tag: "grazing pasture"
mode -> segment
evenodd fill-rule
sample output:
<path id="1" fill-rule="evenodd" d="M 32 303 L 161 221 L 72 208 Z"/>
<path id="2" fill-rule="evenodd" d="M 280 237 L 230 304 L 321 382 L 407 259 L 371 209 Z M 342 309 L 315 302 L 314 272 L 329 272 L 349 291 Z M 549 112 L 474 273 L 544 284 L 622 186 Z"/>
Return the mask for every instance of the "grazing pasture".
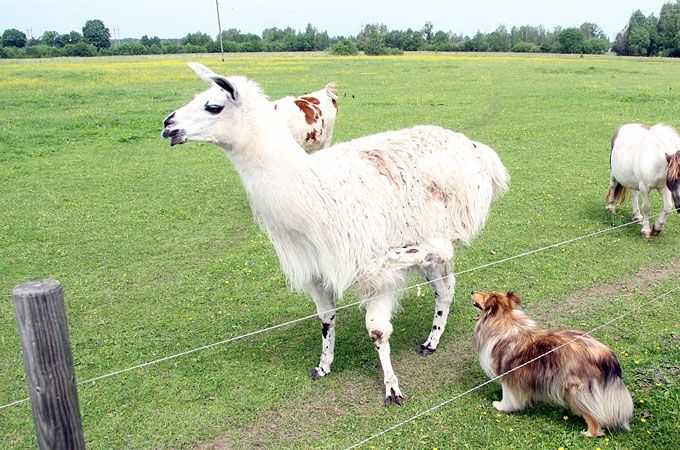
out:
<path id="1" fill-rule="evenodd" d="M 334 141 L 420 124 L 435 124 L 456 130 L 495 149 L 512 176 L 510 191 L 492 206 L 489 222 L 479 238 L 457 255 L 457 272 L 632 220 L 628 201 L 613 217 L 605 210 L 611 136 L 620 125 L 630 122 L 680 124 L 680 60 L 507 55 L 421 54 L 377 58 L 279 54 L 275 55 L 228 55 L 224 64 L 211 55 L 0 62 L 0 293 L 0 406 L 28 396 L 10 293 L 12 286 L 31 279 L 49 277 L 63 282 L 77 377 L 82 381 L 314 313 L 313 302 L 288 291 L 271 244 L 253 223 L 245 195 L 233 167 L 214 145 L 193 143 L 171 148 L 160 136 L 163 118 L 205 87 L 185 63 L 197 60 L 222 74 L 239 73 L 258 81 L 271 99 L 304 93 L 336 80 L 340 96 Z M 680 275 L 680 217 L 674 212 L 661 235 L 645 241 L 636 226 L 627 226 L 583 240 L 459 276 L 447 330 L 435 354 L 424 359 L 414 351 L 430 331 L 433 295 L 429 288 L 407 291 L 393 323 L 392 360 L 408 398 L 405 406 L 385 408 L 381 402 L 382 382 L 373 346 L 365 332 L 363 312 L 351 307 L 339 312 L 334 366 L 332 375 L 313 383 L 308 374 L 318 361 L 319 322 L 313 319 L 78 387 L 88 448 L 345 448 L 486 381 L 471 344 L 476 311 L 468 295 L 473 290 L 519 290 L 525 310 L 545 326 L 590 330 L 679 285 Z M 490 384 L 366 444 L 364 448 L 673 448 L 680 442 L 680 297 L 677 292 L 601 329 L 593 335 L 616 351 L 636 407 L 630 431 L 592 440 L 580 435 L 586 424 L 563 409 L 541 405 L 510 415 L 498 414 L 490 402 L 500 399 L 500 385 Z M 0 448 L 31 448 L 36 445 L 28 402 L 0 409 Z M 652 194 L 652 211 L 661 211 L 661 198 Z"/>

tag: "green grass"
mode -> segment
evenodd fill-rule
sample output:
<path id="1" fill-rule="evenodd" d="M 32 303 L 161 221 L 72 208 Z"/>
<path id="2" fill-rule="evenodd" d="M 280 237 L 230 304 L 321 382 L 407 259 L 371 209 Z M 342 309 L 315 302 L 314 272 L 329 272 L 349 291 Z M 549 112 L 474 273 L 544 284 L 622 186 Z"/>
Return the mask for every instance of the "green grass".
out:
<path id="1" fill-rule="evenodd" d="M 609 139 L 618 126 L 630 122 L 680 124 L 680 60 L 501 55 L 414 55 L 378 58 L 307 55 L 229 55 L 225 63 L 207 56 L 0 61 L 0 293 L 0 405 L 28 396 L 10 293 L 12 286 L 34 278 L 57 278 L 64 286 L 77 378 L 83 380 L 314 313 L 312 302 L 288 291 L 271 245 L 253 223 L 245 195 L 232 166 L 216 147 L 193 143 L 171 149 L 159 136 L 163 118 L 205 87 L 183 62 L 196 59 L 223 73 L 241 73 L 258 81 L 271 98 L 314 90 L 335 79 L 341 92 L 336 141 L 427 122 L 460 131 L 495 148 L 513 176 L 510 192 L 494 205 L 487 228 L 471 247 L 460 250 L 455 267 L 461 270 L 630 221 L 629 203 L 613 218 L 605 212 L 603 195 L 608 183 Z M 458 277 L 451 322 L 436 354 L 424 359 L 413 350 L 428 334 L 433 309 L 430 290 L 405 294 L 392 341 L 393 362 L 408 401 L 403 407 L 383 408 L 379 360 L 366 334 L 361 310 L 350 308 L 339 312 L 336 357 L 331 377 L 313 383 L 306 374 L 319 361 L 319 324 L 312 320 L 79 387 L 86 442 L 90 449 L 219 447 L 344 448 L 486 381 L 470 344 L 474 313 L 467 294 L 473 289 L 515 289 L 524 296 L 526 309 L 549 326 L 591 329 L 677 286 L 680 272 L 680 222 L 675 214 L 659 237 L 644 241 L 636 225 Z M 680 440 L 680 302 L 676 293 L 595 333 L 618 353 L 636 408 L 632 431 L 591 441 L 580 434 L 585 424 L 562 408 L 542 406 L 511 415 L 497 415 L 490 403 L 501 396 L 498 384 L 490 384 L 367 444 L 364 448 L 490 448 L 593 449 L 674 448 Z M 0 409 L 0 448 L 31 448 L 36 446 L 29 404 Z M 658 196 L 654 194 L 653 213 L 661 212 Z"/>

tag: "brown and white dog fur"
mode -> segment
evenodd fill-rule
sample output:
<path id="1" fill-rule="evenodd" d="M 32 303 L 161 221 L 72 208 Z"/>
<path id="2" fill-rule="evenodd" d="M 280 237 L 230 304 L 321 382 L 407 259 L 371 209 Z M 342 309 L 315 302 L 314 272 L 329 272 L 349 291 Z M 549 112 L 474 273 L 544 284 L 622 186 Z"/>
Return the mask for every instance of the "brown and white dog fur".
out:
<path id="1" fill-rule="evenodd" d="M 502 387 L 502 401 L 493 401 L 493 407 L 500 411 L 509 412 L 520 410 L 536 401 L 544 401 L 570 407 L 573 412 L 584 418 L 589 428 L 583 434 L 592 437 L 604 435 L 604 430 L 622 429 L 629 430 L 629 424 L 633 411 L 633 404 L 631 396 L 621 377 L 621 368 L 612 350 L 594 338 L 577 330 L 543 329 L 519 308 L 520 298 L 515 292 L 472 292 L 473 305 L 482 311 L 474 331 L 474 344 L 479 356 L 480 365 L 491 379 L 505 373 L 499 380 Z"/>

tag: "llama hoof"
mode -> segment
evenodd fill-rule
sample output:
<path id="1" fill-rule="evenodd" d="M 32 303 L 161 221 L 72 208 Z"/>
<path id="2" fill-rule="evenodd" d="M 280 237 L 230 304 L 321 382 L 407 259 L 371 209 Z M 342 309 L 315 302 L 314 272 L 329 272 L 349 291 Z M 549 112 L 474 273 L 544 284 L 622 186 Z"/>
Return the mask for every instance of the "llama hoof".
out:
<path id="1" fill-rule="evenodd" d="M 616 213 L 616 208 L 611 206 L 607 206 L 606 208 L 608 212 L 610 212 L 612 215 Z"/>
<path id="2" fill-rule="evenodd" d="M 634 215 L 632 218 L 632 222 L 636 224 L 638 224 L 642 222 L 643 218 L 642 216 Z"/>
<path id="3" fill-rule="evenodd" d="M 654 227 L 651 232 L 651 236 L 658 236 L 661 232 L 662 230 L 655 227 Z"/>
<path id="4" fill-rule="evenodd" d="M 651 235 L 651 231 L 642 231 L 642 234 L 645 239 L 649 239 Z"/>
<path id="5" fill-rule="evenodd" d="M 310 375 L 312 379 L 313 380 L 317 380 L 328 375 L 330 372 L 330 370 L 327 371 L 319 367 L 316 367 L 311 371 Z"/>
<path id="6" fill-rule="evenodd" d="M 436 348 L 432 348 L 428 345 L 425 345 L 421 344 L 416 350 L 420 355 L 424 356 L 428 356 L 436 352 Z"/>
<path id="7" fill-rule="evenodd" d="M 404 403 L 405 399 L 401 393 L 397 394 L 393 388 L 390 389 L 390 394 L 386 397 L 384 402 L 385 406 L 389 406 L 393 403 L 395 403 L 400 406 Z"/>

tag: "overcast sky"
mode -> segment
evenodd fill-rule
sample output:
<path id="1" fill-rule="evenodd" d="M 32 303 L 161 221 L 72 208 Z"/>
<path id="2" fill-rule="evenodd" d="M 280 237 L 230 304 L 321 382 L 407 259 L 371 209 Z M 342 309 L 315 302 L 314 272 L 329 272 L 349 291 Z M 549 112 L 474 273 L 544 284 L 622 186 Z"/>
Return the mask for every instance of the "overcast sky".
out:
<path id="1" fill-rule="evenodd" d="M 318 0 L 254 0 L 238 1 L 220 0 L 220 10 L 223 29 L 233 28 L 260 35 L 265 28 L 290 26 L 302 31 L 310 22 L 320 31 L 327 31 L 331 36 L 356 35 L 366 23 L 383 23 L 391 30 L 421 29 L 426 21 L 434 23 L 434 29 L 472 35 L 477 31 L 488 32 L 495 30 L 500 23 L 508 27 L 524 25 L 543 25 L 547 28 L 578 26 L 584 22 L 593 22 L 600 26 L 611 39 L 624 27 L 633 11 L 640 9 L 646 15 L 653 13 L 658 16 L 661 6 L 669 0 L 525 0 L 521 1 L 481 0 L 450 1 L 440 0 L 348 0 L 331 2 Z M 199 30 L 214 36 L 218 34 L 215 0 L 0 0 L 0 33 L 8 28 L 16 28 L 39 38 L 46 29 L 64 33 L 74 30 L 80 32 L 86 20 L 99 18 L 110 30 L 113 36 L 138 38 L 145 35 L 176 39 Z"/>

